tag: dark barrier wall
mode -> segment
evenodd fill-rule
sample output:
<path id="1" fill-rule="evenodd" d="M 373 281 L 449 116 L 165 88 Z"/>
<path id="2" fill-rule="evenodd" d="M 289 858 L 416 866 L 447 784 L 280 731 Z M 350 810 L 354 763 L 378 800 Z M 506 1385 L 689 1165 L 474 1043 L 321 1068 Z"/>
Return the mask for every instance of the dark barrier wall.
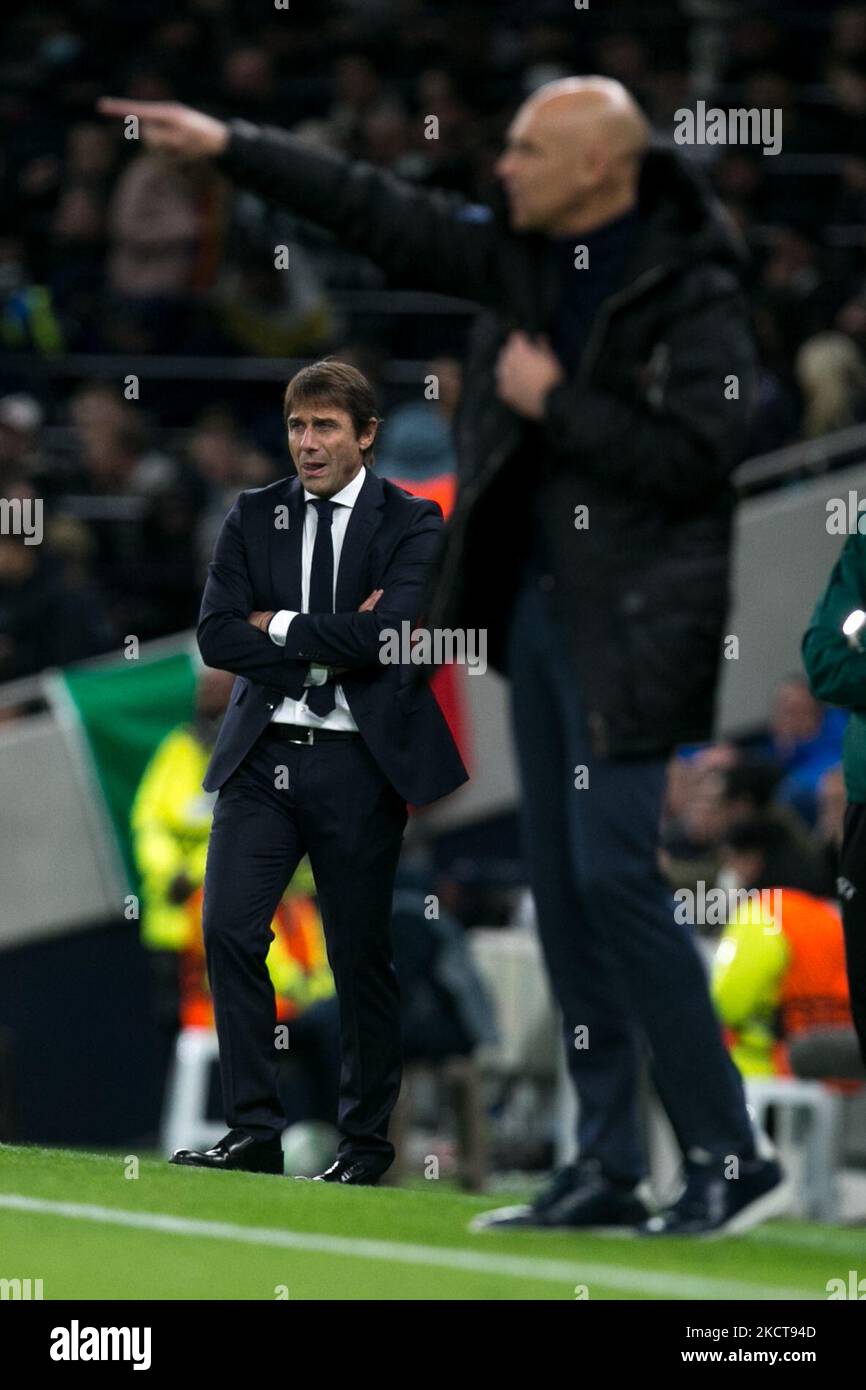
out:
<path id="1" fill-rule="evenodd" d="M 120 921 L 0 953 L 0 1029 L 3 1070 L 11 1066 L 11 1125 L 4 1116 L 0 1141 L 120 1147 L 155 1146 L 160 1104 L 161 1071 L 160 1042 L 151 1010 L 148 962 L 138 939 L 138 924 Z M 9 1080 L 4 1075 L 3 1094 L 9 1096 Z"/>

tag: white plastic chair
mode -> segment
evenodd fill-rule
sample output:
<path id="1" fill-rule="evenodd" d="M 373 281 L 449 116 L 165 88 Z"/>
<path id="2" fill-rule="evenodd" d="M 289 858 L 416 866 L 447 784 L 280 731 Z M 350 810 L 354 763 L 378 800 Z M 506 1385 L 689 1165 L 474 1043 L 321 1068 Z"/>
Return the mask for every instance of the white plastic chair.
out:
<path id="1" fill-rule="evenodd" d="M 164 1102 L 161 1129 L 161 1149 L 167 1157 L 178 1148 L 208 1148 L 226 1133 L 226 1123 L 207 1119 L 207 1106 L 211 1066 L 218 1060 L 218 1043 L 215 1031 L 200 1027 L 186 1027 L 177 1036 L 173 1062 Z"/>

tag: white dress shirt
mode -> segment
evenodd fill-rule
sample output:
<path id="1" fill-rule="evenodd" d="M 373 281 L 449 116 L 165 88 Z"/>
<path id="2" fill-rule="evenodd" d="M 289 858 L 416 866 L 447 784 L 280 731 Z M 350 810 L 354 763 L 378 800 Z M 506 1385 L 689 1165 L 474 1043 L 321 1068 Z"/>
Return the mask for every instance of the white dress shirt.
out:
<path id="1" fill-rule="evenodd" d="M 357 725 L 352 716 L 340 684 L 335 684 L 335 709 L 321 717 L 308 708 L 306 694 L 297 700 L 287 697 L 277 706 L 271 722 L 296 724 L 308 727 L 346 731 L 357 731 Z M 342 546 L 352 509 L 364 483 L 366 467 L 362 464 L 356 476 L 340 491 L 331 498 L 334 503 L 331 530 L 334 564 L 334 591 L 335 595 Z M 318 510 L 311 504 L 317 496 L 304 489 L 305 511 L 302 545 L 302 612 L 308 613 L 312 559 L 318 523 Z M 284 646 L 289 625 L 297 613 L 290 610 L 279 610 L 268 624 L 268 635 L 277 645 Z M 305 682 L 307 686 L 324 684 L 328 677 L 328 667 L 311 664 Z"/>

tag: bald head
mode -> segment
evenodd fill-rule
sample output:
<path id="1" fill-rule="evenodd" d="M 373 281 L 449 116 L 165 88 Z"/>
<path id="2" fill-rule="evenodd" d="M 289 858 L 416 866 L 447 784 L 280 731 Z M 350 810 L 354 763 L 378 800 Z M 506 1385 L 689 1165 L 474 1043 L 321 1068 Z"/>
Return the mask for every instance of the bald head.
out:
<path id="1" fill-rule="evenodd" d="M 635 100 L 619 82 L 601 77 L 572 78 L 557 80 L 540 87 L 520 108 L 509 127 L 506 148 L 496 166 L 509 200 L 512 224 L 517 230 L 538 231 L 554 236 L 587 231 L 625 212 L 636 200 L 641 161 L 650 140 L 650 125 Z"/>

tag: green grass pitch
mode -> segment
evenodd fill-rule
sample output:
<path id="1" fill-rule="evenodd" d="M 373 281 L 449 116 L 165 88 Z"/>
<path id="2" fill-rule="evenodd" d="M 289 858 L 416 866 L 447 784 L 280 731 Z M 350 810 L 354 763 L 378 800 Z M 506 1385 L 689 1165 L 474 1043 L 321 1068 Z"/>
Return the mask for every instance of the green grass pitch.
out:
<path id="1" fill-rule="evenodd" d="M 466 1226 L 476 1212 L 521 1199 L 522 1193 L 472 1198 L 432 1180 L 407 1188 L 340 1188 L 273 1177 L 178 1168 L 148 1154 L 131 1164 L 130 1156 L 0 1145 L 0 1279 L 41 1279 L 44 1299 L 370 1300 L 779 1299 L 825 1300 L 828 1279 L 844 1279 L 862 1264 L 863 1230 L 778 1221 L 741 1238 L 699 1242 L 578 1236 L 567 1233 L 470 1234 Z"/>

